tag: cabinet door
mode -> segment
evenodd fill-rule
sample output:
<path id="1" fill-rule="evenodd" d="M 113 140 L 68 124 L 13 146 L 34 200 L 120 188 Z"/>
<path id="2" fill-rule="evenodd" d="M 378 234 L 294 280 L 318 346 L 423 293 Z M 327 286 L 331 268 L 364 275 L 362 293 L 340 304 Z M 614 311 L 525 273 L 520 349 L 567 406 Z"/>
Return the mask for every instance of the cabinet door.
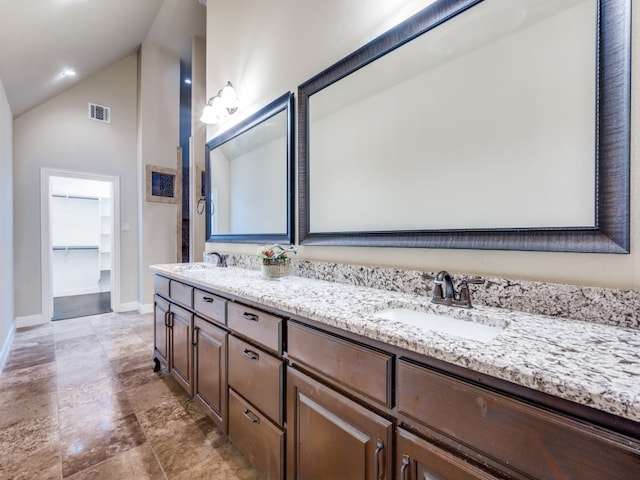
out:
<path id="1" fill-rule="evenodd" d="M 287 370 L 287 479 L 319 480 L 336 479 L 365 480 L 392 480 L 392 423 L 380 416 L 316 381 L 292 369 Z"/>
<path id="2" fill-rule="evenodd" d="M 226 432 L 226 362 L 227 332 L 198 317 L 195 317 L 193 334 L 194 340 L 194 395 L 196 400 L 222 431 Z"/>
<path id="3" fill-rule="evenodd" d="M 496 480 L 497 478 L 454 455 L 402 429 L 398 429 L 397 442 L 397 460 L 396 471 L 398 480 Z"/>
<path id="4" fill-rule="evenodd" d="M 169 360 L 171 373 L 182 387 L 191 395 L 193 394 L 192 389 L 192 341 L 191 337 L 192 325 L 192 314 L 186 310 L 172 304 L 170 317 L 171 335 Z"/>
<path id="5" fill-rule="evenodd" d="M 168 318 L 169 310 L 169 303 L 156 295 L 154 298 L 154 358 L 156 362 L 156 371 L 160 369 L 160 363 L 164 364 L 165 367 L 168 367 L 168 355 L 169 343 L 168 326 L 169 322 Z"/>

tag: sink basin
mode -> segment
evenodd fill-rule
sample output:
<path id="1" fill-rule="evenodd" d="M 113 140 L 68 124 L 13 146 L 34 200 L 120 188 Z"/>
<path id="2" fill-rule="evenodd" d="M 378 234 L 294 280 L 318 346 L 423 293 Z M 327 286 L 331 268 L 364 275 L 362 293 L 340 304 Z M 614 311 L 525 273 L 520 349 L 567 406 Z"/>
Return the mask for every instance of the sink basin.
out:
<path id="1" fill-rule="evenodd" d="M 489 342 L 505 330 L 503 328 L 477 323 L 472 321 L 462 320 L 447 316 L 421 311 L 417 311 L 405 308 L 393 308 L 376 312 L 373 316 L 377 318 L 385 319 L 400 322 L 421 328 L 455 336 L 482 342 Z"/>

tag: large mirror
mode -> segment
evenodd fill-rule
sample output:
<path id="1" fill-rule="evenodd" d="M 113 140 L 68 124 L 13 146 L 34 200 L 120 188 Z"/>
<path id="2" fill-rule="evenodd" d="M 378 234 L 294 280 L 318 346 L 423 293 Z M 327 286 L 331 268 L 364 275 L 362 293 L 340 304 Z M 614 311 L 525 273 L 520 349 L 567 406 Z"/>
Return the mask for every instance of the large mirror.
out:
<path id="1" fill-rule="evenodd" d="M 302 244 L 500 249 L 621 253 L 629 252 L 630 4 L 629 0 L 443 0 L 437 2 L 299 87 L 299 239 Z"/>
<path id="2" fill-rule="evenodd" d="M 293 197 L 294 187 L 293 166 L 294 156 L 293 133 L 293 94 L 288 93 L 209 141 L 206 146 L 206 200 L 207 242 L 273 243 L 291 243 L 293 232 Z"/>

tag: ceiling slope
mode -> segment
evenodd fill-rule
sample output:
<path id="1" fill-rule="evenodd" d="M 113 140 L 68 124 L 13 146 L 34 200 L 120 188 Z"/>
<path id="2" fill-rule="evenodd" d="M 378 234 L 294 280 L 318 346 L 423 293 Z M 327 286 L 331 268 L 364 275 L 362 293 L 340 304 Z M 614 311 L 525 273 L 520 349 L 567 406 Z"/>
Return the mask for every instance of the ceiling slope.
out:
<path id="1" fill-rule="evenodd" d="M 188 55 L 192 36 L 205 34 L 206 12 L 197 0 L 41 0 L 37 2 L 20 0 L 0 0 L 0 73 L 14 118 L 62 92 L 80 80 L 85 79 L 136 51 L 146 38 L 150 31 L 154 32 L 152 41 L 181 55 Z M 62 75 L 63 68 L 73 67 L 78 74 L 74 77 Z M 158 19 L 158 27 L 153 26 Z"/>

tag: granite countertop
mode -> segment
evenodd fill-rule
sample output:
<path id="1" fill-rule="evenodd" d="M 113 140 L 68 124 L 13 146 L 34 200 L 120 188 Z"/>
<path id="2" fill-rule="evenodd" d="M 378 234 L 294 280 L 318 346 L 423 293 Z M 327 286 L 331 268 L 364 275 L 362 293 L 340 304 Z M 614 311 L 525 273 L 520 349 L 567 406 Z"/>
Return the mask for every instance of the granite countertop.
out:
<path id="1" fill-rule="evenodd" d="M 260 271 L 234 267 L 220 268 L 204 263 L 156 265 L 151 267 L 156 272 L 237 296 L 411 351 L 425 355 L 636 421 L 640 421 L 640 330 L 566 319 L 541 316 L 476 305 L 470 310 L 431 304 L 428 297 L 293 276 L 276 280 L 263 279 Z M 505 328 L 499 335 L 486 343 L 437 332 L 409 324 L 374 317 L 374 312 L 395 307 L 426 311 L 461 319 L 470 319 L 478 323 Z"/>

